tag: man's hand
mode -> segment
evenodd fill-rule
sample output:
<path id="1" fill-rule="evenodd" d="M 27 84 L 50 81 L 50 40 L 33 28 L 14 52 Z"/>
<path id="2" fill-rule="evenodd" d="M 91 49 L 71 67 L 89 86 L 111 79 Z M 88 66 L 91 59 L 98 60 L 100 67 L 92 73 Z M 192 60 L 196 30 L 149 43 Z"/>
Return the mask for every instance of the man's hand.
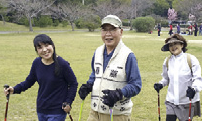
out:
<path id="1" fill-rule="evenodd" d="M 82 84 L 82 85 L 79 90 L 79 92 L 78 92 L 81 99 L 84 100 L 86 97 L 92 90 L 93 85 L 91 84 Z"/>
<path id="2" fill-rule="evenodd" d="M 122 91 L 121 93 L 121 89 L 118 89 L 114 90 L 105 90 L 101 91 L 104 93 L 103 100 L 104 98 L 103 103 L 105 104 L 109 106 L 109 107 L 113 107 L 116 102 L 120 100 L 122 100 L 123 96 Z"/>

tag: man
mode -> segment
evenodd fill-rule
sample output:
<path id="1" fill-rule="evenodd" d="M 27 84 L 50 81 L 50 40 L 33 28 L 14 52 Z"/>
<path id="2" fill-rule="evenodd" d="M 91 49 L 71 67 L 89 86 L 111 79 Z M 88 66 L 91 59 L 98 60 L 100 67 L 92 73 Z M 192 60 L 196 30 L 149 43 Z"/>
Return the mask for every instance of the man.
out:
<path id="1" fill-rule="evenodd" d="M 158 24 L 158 36 L 160 36 L 161 28 L 161 26 L 159 22 Z"/>
<path id="2" fill-rule="evenodd" d="M 194 36 L 197 36 L 198 28 L 198 26 L 196 22 L 194 25 Z"/>
<path id="3" fill-rule="evenodd" d="M 109 15 L 102 19 L 101 32 L 102 39 L 104 43 L 103 45 L 97 48 L 92 59 L 92 63 L 91 64 L 92 68 L 92 72 L 89 79 L 86 84 L 82 84 L 79 90 L 80 99 L 84 100 L 87 95 L 91 92 L 91 110 L 87 121 L 110 121 L 110 116 L 109 109 L 113 109 L 113 119 L 116 121 L 129 121 L 130 119 L 133 104 L 130 97 L 136 96 L 140 92 L 142 85 L 141 78 L 136 58 L 133 52 L 127 47 L 126 47 L 122 41 L 122 32 L 123 34 L 122 24 L 121 20 L 115 15 Z"/>

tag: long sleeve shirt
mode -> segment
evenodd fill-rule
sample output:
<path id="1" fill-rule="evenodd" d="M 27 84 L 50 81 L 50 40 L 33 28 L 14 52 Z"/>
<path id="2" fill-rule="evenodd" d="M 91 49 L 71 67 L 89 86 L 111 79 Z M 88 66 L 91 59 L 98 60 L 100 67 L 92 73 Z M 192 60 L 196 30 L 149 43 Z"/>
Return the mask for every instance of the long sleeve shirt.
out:
<path id="1" fill-rule="evenodd" d="M 168 63 L 168 70 L 166 65 L 167 57 L 165 60 L 163 64 L 163 68 L 162 79 L 159 83 L 163 84 L 163 86 L 168 86 L 167 96 L 166 97 L 166 101 L 168 101 L 175 104 L 176 105 L 183 104 L 187 104 L 189 103 L 189 99 L 190 98 L 186 97 L 186 91 L 188 88 L 188 86 L 190 86 L 196 90 L 196 94 L 194 98 L 193 97 L 192 102 L 195 102 L 200 100 L 199 93 L 202 89 L 202 88 L 201 68 L 199 62 L 195 56 L 191 55 L 191 62 L 192 66 L 190 70 L 190 68 L 187 61 L 187 54 L 183 52 L 176 56 L 172 55 L 169 60 Z"/>
<path id="2" fill-rule="evenodd" d="M 171 31 L 173 26 L 171 25 L 170 25 L 170 29 Z"/>
<path id="3" fill-rule="evenodd" d="M 55 63 L 53 63 L 49 65 L 44 65 L 41 60 L 41 57 L 37 57 L 33 62 L 30 72 L 25 81 L 22 82 L 14 87 L 14 94 L 20 94 L 21 92 L 26 90 L 35 84 L 36 80 L 38 82 L 39 86 L 37 100 L 37 112 L 41 113 L 50 114 L 65 114 L 65 112 L 62 108 L 62 103 L 65 102 L 69 103 L 71 105 L 76 95 L 77 88 L 78 84 L 75 76 L 68 62 L 61 58 L 62 57 L 57 57 L 60 66 L 61 72 L 59 76 L 55 76 Z"/>
<path id="4" fill-rule="evenodd" d="M 142 83 L 139 69 L 137 63 L 135 55 L 132 53 L 130 53 L 127 59 L 126 66 L 125 71 L 126 69 L 126 76 L 128 84 L 123 88 L 121 90 L 125 98 L 126 97 L 132 97 L 136 95 L 141 91 Z M 107 54 L 106 48 L 105 47 L 104 54 L 104 59 L 103 66 L 104 70 L 102 71 L 105 71 L 106 67 L 114 52 L 113 50 L 110 54 Z M 95 79 L 94 61 L 94 56 L 93 56 L 91 64 L 92 70 L 92 72 L 87 83 L 92 84 L 94 83 Z"/>

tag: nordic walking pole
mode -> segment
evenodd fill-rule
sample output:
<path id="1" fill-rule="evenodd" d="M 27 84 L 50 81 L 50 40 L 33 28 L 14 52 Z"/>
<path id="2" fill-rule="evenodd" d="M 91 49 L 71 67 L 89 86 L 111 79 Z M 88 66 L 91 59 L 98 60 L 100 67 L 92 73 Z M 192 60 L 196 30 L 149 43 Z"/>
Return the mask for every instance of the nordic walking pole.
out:
<path id="1" fill-rule="evenodd" d="M 187 121 L 191 121 L 191 98 L 189 98 L 190 102 L 189 107 L 189 120 Z"/>
<path id="2" fill-rule="evenodd" d="M 84 101 L 83 99 L 82 101 L 80 110 L 79 117 L 79 121 L 81 121 L 82 109 L 83 109 Z"/>
<path id="3" fill-rule="evenodd" d="M 9 94 L 10 96 L 9 92 L 6 96 L 7 100 L 5 113 L 5 120 L 3 121 L 7 121 L 7 114 L 8 110 L 9 98 Z M 4 85 L 5 90 L 6 89 L 9 88 L 9 85 Z"/>
<path id="4" fill-rule="evenodd" d="M 160 100 L 159 91 L 158 93 L 158 111 L 159 117 L 159 121 L 161 121 L 160 112 Z"/>
<path id="5" fill-rule="evenodd" d="M 68 114 L 71 121 L 73 121 L 73 119 L 70 113 L 71 112 L 66 113 Z M 67 103 L 63 103 L 63 105 L 61 106 L 66 107 Z"/>
<path id="6" fill-rule="evenodd" d="M 109 108 L 110 112 L 110 121 L 113 121 L 113 111 L 112 107 Z"/>
<path id="7" fill-rule="evenodd" d="M 73 119 L 69 111 L 68 114 L 71 121 L 73 121 Z"/>

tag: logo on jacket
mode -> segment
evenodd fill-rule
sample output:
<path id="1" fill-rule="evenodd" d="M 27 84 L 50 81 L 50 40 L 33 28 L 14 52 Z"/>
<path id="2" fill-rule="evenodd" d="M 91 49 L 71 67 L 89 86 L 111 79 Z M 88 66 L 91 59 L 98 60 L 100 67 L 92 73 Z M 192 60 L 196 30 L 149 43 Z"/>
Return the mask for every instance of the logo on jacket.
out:
<path id="1" fill-rule="evenodd" d="M 96 69 L 95 73 L 98 74 L 99 74 L 100 68 L 98 67 L 96 67 Z"/>
<path id="2" fill-rule="evenodd" d="M 114 77 L 113 78 L 117 77 L 117 75 L 118 71 L 114 70 L 111 70 L 110 77 Z"/>
<path id="3" fill-rule="evenodd" d="M 104 112 L 107 108 L 103 105 L 102 104 L 101 108 Z"/>

